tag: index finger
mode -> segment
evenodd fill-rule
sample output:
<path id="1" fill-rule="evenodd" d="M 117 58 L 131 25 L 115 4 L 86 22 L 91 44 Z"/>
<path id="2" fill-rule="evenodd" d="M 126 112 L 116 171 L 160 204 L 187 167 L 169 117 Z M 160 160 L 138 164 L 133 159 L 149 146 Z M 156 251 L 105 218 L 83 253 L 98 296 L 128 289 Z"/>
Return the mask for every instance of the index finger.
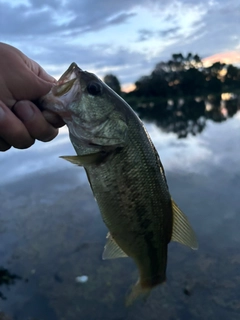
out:
<path id="1" fill-rule="evenodd" d="M 27 129 L 21 121 L 21 120 L 17 118 L 11 110 L 0 101 L 0 139 L 3 139 L 9 146 L 13 146 L 16 148 L 20 149 L 24 149 L 30 147 L 34 142 L 34 138 L 31 137 Z M 6 147 L 5 150 L 7 150 Z"/>
<path id="2" fill-rule="evenodd" d="M 51 83 L 56 83 L 56 79 L 47 73 L 38 63 L 31 59 L 30 58 L 30 62 L 29 60 L 31 70 L 40 78 L 43 80 L 44 80 Z"/>

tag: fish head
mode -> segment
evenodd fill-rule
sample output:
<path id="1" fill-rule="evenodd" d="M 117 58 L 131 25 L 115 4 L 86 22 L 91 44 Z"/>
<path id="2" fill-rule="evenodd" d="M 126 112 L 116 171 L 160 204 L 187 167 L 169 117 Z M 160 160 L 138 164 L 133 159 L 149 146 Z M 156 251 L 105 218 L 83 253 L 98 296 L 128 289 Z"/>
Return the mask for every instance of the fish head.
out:
<path id="1" fill-rule="evenodd" d="M 125 101 L 119 96 L 109 87 L 94 74 L 83 70 L 78 67 L 76 63 L 72 63 L 65 73 L 61 77 L 48 94 L 41 99 L 40 103 L 42 108 L 52 111 L 60 115 L 69 128 L 70 137 L 74 147 L 83 145 L 95 147 L 120 146 L 125 143 L 128 126 L 127 121 L 126 111 L 124 107 Z"/>
<path id="2" fill-rule="evenodd" d="M 64 120 L 70 116 L 70 111 L 68 107 L 72 104 L 73 101 L 78 99 L 81 93 L 80 90 L 80 84 L 77 80 L 77 75 L 76 71 L 78 67 L 75 63 L 72 63 L 68 69 L 64 73 L 53 87 L 49 93 L 40 99 L 39 104 L 41 108 L 54 112 L 61 116 Z"/>

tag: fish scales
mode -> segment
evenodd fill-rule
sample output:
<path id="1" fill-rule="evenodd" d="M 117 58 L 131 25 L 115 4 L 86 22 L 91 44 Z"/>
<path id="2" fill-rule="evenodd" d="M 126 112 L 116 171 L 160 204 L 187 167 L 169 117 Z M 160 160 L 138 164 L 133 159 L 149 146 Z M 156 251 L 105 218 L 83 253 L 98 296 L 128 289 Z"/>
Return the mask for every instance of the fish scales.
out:
<path id="1" fill-rule="evenodd" d="M 178 207 L 171 197 L 169 192 L 164 170 L 157 152 L 142 122 L 127 103 L 96 76 L 80 69 L 74 62 L 48 94 L 41 99 L 40 103 L 41 107 L 54 112 L 61 116 L 67 125 L 69 130 L 70 139 L 78 156 L 63 156 L 63 158 L 73 163 L 84 167 L 104 221 L 109 230 L 103 254 L 103 259 L 109 259 L 129 256 L 134 260 L 138 268 L 140 276 L 127 300 L 128 304 L 143 294 L 149 292 L 152 287 L 165 281 L 166 277 L 167 255 L 167 247 L 170 240 L 179 242 L 197 250 L 197 240 L 187 218 Z"/>
<path id="2" fill-rule="evenodd" d="M 139 267 L 141 276 L 140 280 L 143 284 L 151 286 L 159 279 L 158 283 L 165 280 L 165 274 L 167 259 L 166 247 L 171 238 L 172 228 L 172 213 L 171 200 L 168 189 L 160 169 L 161 164 L 159 160 L 139 119 L 132 112 L 129 120 L 128 118 L 129 133 L 126 147 L 121 148 L 109 155 L 108 160 L 98 165 L 90 165 L 85 168 L 87 172 L 93 192 L 96 198 L 105 223 L 110 231 L 113 238 L 128 256 L 132 257 Z M 145 148 L 142 148 L 142 141 L 146 139 Z"/>

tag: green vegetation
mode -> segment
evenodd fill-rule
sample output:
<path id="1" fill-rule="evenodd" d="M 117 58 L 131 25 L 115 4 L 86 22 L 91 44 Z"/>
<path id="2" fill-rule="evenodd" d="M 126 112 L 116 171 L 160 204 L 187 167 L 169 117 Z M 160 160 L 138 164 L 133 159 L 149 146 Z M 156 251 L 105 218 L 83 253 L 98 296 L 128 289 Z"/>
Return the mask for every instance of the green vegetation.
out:
<path id="1" fill-rule="evenodd" d="M 149 76 L 143 76 L 135 83 L 136 89 L 129 94 L 139 97 L 145 96 L 146 97 L 165 97 L 167 98 L 205 95 L 210 93 L 215 94 L 219 94 L 223 92 L 232 92 L 240 89 L 240 69 L 232 65 L 228 65 L 217 62 L 209 67 L 204 67 L 199 55 L 193 55 L 190 53 L 185 57 L 181 54 L 173 54 L 172 59 L 167 62 L 161 62 L 157 64 L 155 68 Z"/>
<path id="2" fill-rule="evenodd" d="M 103 79 L 106 84 L 113 89 L 116 93 L 120 94 L 121 92 L 121 88 L 120 83 L 116 76 L 112 75 L 113 74 L 109 74 L 105 76 L 104 79 Z"/>
<path id="3" fill-rule="evenodd" d="M 151 74 L 142 76 L 135 84 L 136 88 L 126 95 L 130 97 L 146 98 L 150 99 L 155 98 L 167 98 L 193 96 L 204 96 L 210 93 L 215 94 L 219 94 L 223 92 L 235 92 L 240 90 L 240 69 L 232 65 L 228 65 L 218 62 L 209 67 L 204 67 L 201 59 L 198 55 L 194 55 L 190 53 L 185 57 L 180 53 L 178 54 L 173 54 L 172 59 L 166 62 L 159 62 L 155 67 Z M 119 88 L 119 80 L 113 75 L 107 75 L 103 80 L 118 93 Z"/>
<path id="4" fill-rule="evenodd" d="M 105 82 L 124 98 L 138 114 L 142 119 L 153 122 L 163 130 L 167 132 L 173 132 L 177 134 L 179 138 L 183 138 L 187 137 L 189 133 L 195 135 L 201 132 L 205 128 L 207 119 L 211 119 L 215 122 L 221 122 L 234 115 L 240 108 L 240 101 L 238 95 L 240 92 L 240 69 L 232 65 L 228 65 L 218 62 L 209 67 L 204 67 L 203 63 L 199 56 L 190 53 L 185 57 L 180 53 L 172 55 L 172 59 L 167 62 L 159 62 L 150 75 L 142 76 L 135 84 L 135 89 L 129 93 L 119 92 L 119 82 L 115 75 L 109 75 L 104 78 Z M 224 102 L 221 99 L 222 93 L 231 93 Z"/>

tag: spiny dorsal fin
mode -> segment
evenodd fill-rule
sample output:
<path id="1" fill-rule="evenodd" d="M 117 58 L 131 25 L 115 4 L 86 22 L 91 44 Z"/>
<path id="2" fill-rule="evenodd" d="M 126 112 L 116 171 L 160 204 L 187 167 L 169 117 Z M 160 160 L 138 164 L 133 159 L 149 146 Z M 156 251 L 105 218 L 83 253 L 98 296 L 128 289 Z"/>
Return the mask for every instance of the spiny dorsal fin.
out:
<path id="1" fill-rule="evenodd" d="M 172 236 L 171 241 L 176 241 L 187 246 L 188 246 L 193 249 L 198 249 L 198 245 L 196 237 L 194 232 L 187 218 L 179 208 L 173 200 L 172 199 L 173 219 L 173 225 Z"/>
<path id="2" fill-rule="evenodd" d="M 109 259 L 113 259 L 123 257 L 127 257 L 127 256 L 123 250 L 119 247 L 112 237 L 110 233 L 108 233 L 107 236 L 107 242 L 104 248 L 103 254 L 102 257 L 103 260 Z"/>
<path id="3" fill-rule="evenodd" d="M 86 155 L 78 156 L 80 155 L 72 156 L 61 156 L 59 157 L 70 162 L 74 164 L 79 166 L 83 166 L 91 164 L 96 163 L 103 157 L 103 153 L 99 152 L 100 153 L 95 153 Z"/>

